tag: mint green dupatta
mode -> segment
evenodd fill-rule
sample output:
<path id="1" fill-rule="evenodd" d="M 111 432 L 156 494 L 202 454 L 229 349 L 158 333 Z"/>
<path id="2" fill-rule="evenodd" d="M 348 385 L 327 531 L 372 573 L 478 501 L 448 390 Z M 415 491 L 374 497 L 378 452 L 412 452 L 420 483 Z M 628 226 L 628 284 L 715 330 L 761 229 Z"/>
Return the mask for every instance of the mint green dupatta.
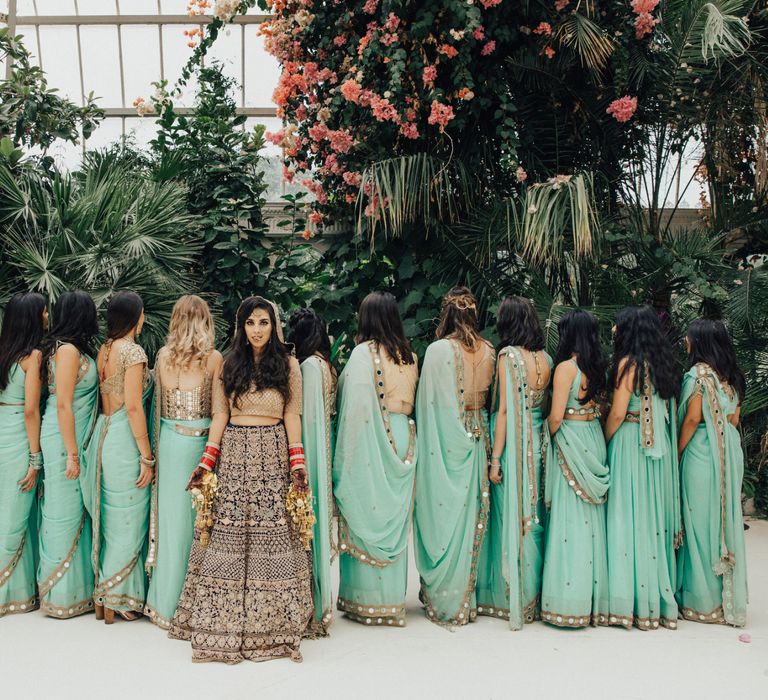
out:
<path id="1" fill-rule="evenodd" d="M 689 400 L 699 392 L 702 396 L 702 422 L 682 454 L 682 495 L 685 537 L 678 560 L 679 586 L 678 597 L 683 618 L 701 622 L 720 623 L 742 626 L 746 624 L 747 588 L 745 545 L 741 504 L 741 493 L 744 465 L 739 432 L 726 418 L 737 410 L 738 397 L 733 390 L 727 391 L 708 364 L 700 363 L 690 369 L 684 378 L 677 423 L 683 424 Z"/>
<path id="2" fill-rule="evenodd" d="M 333 533 L 334 517 L 334 502 L 332 489 L 333 415 L 335 408 L 335 380 L 329 364 L 321 357 L 313 356 L 301 362 L 302 382 L 302 440 L 306 456 L 309 481 L 313 496 L 313 505 L 316 521 L 313 531 L 312 550 L 312 565 L 314 616 L 307 629 L 311 635 L 325 636 L 332 622 L 332 600 L 331 563 L 337 552 L 337 543 Z"/>
<path id="3" fill-rule="evenodd" d="M 498 365 L 506 379 L 506 441 L 501 457 L 502 483 L 491 487 L 491 514 L 488 537 L 483 549 L 478 586 L 478 614 L 509 620 L 510 629 L 520 630 L 525 622 L 532 622 L 538 613 L 544 550 L 543 504 L 541 498 L 542 442 L 543 419 L 540 407 L 532 407 L 524 360 L 518 348 L 506 347 L 499 354 Z M 491 435 L 494 434 L 497 415 L 494 411 L 491 422 Z M 494 388 L 494 403 L 498 406 L 498 388 Z M 545 355 L 550 366 L 552 359 Z"/>
<path id="4" fill-rule="evenodd" d="M 375 343 L 362 343 L 355 348 L 339 380 L 337 437 L 333 461 L 333 486 L 339 518 L 340 586 L 337 607 L 352 619 L 367 624 L 404 624 L 407 571 L 407 549 L 416 459 L 414 421 L 401 414 L 389 414 L 386 408 L 384 378 L 378 348 Z"/>
<path id="5" fill-rule="evenodd" d="M 447 626 L 462 625 L 474 619 L 477 613 L 475 589 L 479 556 L 485 534 L 489 508 L 487 415 L 484 410 L 466 411 L 464 404 L 463 355 L 458 341 L 443 339 L 430 344 L 426 352 L 417 395 L 416 412 L 419 429 L 418 443 L 420 459 L 417 470 L 414 515 L 414 534 L 416 561 L 421 579 L 420 597 L 432 622 Z"/>

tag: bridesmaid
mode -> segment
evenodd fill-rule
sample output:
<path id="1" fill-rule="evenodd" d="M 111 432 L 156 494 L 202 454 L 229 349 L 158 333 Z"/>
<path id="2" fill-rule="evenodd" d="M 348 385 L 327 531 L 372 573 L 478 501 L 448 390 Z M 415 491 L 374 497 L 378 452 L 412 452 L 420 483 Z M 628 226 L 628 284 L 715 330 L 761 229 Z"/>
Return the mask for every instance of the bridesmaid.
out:
<path id="1" fill-rule="evenodd" d="M 150 505 L 150 484 L 154 476 L 155 461 L 150 446 L 145 409 L 146 396 L 151 385 L 145 351 L 134 341 L 144 325 L 143 301 L 135 292 L 123 291 L 112 296 L 107 309 L 107 339 L 98 354 L 97 363 L 100 385 L 102 413 L 98 418 L 86 449 L 82 476 L 84 499 L 93 521 L 93 546 L 92 563 L 96 577 L 94 594 L 96 617 L 111 625 L 115 614 L 128 621 L 137 619 L 144 610 L 146 591 L 144 563 Z"/>
<path id="2" fill-rule="evenodd" d="M 677 626 L 678 608 L 675 600 L 676 580 L 675 550 L 682 540 L 678 474 L 675 397 L 678 393 L 679 381 L 671 348 L 655 312 L 648 305 L 624 308 L 616 317 L 613 362 L 609 377 L 609 387 L 613 389 L 612 405 L 605 426 L 611 482 L 611 493 L 607 507 L 610 624 L 653 630 L 660 625 L 673 629 Z"/>
<path id="3" fill-rule="evenodd" d="M 741 502 L 743 471 L 743 452 L 737 427 L 745 388 L 745 379 L 737 364 L 733 345 L 722 322 L 709 320 L 696 320 L 689 326 L 686 341 L 691 367 L 684 378 L 678 418 L 681 427 L 678 449 L 681 459 L 683 521 L 685 536 L 678 560 L 680 580 L 678 595 L 682 616 L 686 620 L 742 626 L 746 625 L 747 588 L 746 557 Z"/>
<path id="4" fill-rule="evenodd" d="M 195 512 L 190 506 L 190 495 L 186 490 L 186 486 L 204 451 L 211 421 L 212 378 L 219 373 L 223 360 L 221 354 L 214 349 L 214 325 L 208 304 L 198 296 L 186 294 L 177 301 L 173 309 L 166 343 L 157 354 L 154 374 L 153 441 L 157 463 L 151 503 L 149 546 L 145 567 L 151 578 L 144 612 L 160 629 L 169 629 L 181 594 L 194 533 Z"/>
<path id="5" fill-rule="evenodd" d="M 45 464 L 40 533 L 40 562 L 38 570 L 38 584 L 42 610 L 50 616 L 65 619 L 93 610 L 94 573 L 90 561 L 92 545 L 91 523 L 84 506 L 80 480 L 80 455 L 88 433 L 96 416 L 98 397 L 98 379 L 92 341 L 99 331 L 96 307 L 90 295 L 83 291 L 70 291 L 61 295 L 54 308 L 54 325 L 42 344 L 42 377 L 48 385 L 48 399 L 42 424 L 41 441 Z"/>
<path id="6" fill-rule="evenodd" d="M 35 575 L 37 548 L 34 514 L 36 488 L 39 471 L 43 465 L 43 456 L 40 447 L 40 400 L 42 384 L 40 377 L 41 354 L 38 348 L 47 324 L 48 314 L 44 297 L 36 293 L 16 293 L 6 306 L 0 331 L 0 449 L 3 479 L 0 483 L 0 615 L 28 612 L 38 607 Z"/>
<path id="7" fill-rule="evenodd" d="M 558 325 L 559 343 L 556 355 L 551 408 L 548 420 L 550 438 L 546 459 L 545 503 L 549 513 L 547 528 L 542 594 L 542 620 L 563 627 L 580 627 L 608 622 L 608 573 L 605 504 L 609 482 L 605 442 L 600 422 L 599 401 L 605 397 L 607 363 L 600 342 L 598 320 L 593 314 L 577 309 L 564 314 Z"/>
<path id="8" fill-rule="evenodd" d="M 306 452 L 308 477 L 313 496 L 313 507 L 316 519 L 312 544 L 312 561 L 314 616 L 309 628 L 311 635 L 326 636 L 332 621 L 332 598 L 331 563 L 337 552 L 337 544 L 333 535 L 334 501 L 332 490 L 333 418 L 335 412 L 337 376 L 331 361 L 331 346 L 324 321 L 312 310 L 302 309 L 293 313 L 289 321 L 289 342 L 293 344 L 301 368 L 302 380 L 302 440 Z"/>
<path id="9" fill-rule="evenodd" d="M 492 416 L 493 450 L 490 463 L 491 507 L 488 531 L 482 554 L 478 584 L 478 613 L 508 620 L 510 629 L 518 630 L 538 617 L 544 549 L 544 510 L 541 498 L 542 472 L 542 433 L 544 429 L 542 410 L 550 381 L 552 360 L 544 350 L 544 334 L 531 301 L 521 297 L 510 297 L 503 301 L 498 310 L 497 329 L 500 340 L 493 401 L 495 409 Z"/>
<path id="10" fill-rule="evenodd" d="M 218 492 L 213 504 L 213 524 L 207 546 L 196 532 L 190 555 L 186 579 L 169 634 L 171 638 L 191 641 L 193 662 L 215 661 L 233 664 L 246 660 L 261 661 L 285 657 L 301 662 L 300 642 L 312 615 L 310 560 L 286 513 L 286 499 L 291 485 L 300 492 L 308 485 L 301 435 L 302 387 L 299 365 L 280 338 L 281 328 L 273 304 L 262 297 L 248 297 L 238 307 L 235 334 L 220 376 L 213 376 L 213 418 L 205 451 L 190 481 L 191 488 L 201 483 L 205 471 L 217 466 Z"/>
<path id="11" fill-rule="evenodd" d="M 333 484 L 339 518 L 340 538 L 340 586 L 337 607 L 353 620 L 368 625 L 404 625 L 409 531 L 416 459 L 416 429 L 412 414 L 418 376 L 417 360 L 405 335 L 395 299 L 390 293 L 377 291 L 366 296 L 359 309 L 356 345 L 339 380 L 338 429 L 333 465 Z"/>
<path id="12" fill-rule="evenodd" d="M 479 335 L 476 299 L 467 287 L 455 287 L 444 296 L 436 340 L 427 348 L 417 400 L 418 446 L 421 461 L 417 469 L 414 514 L 414 535 L 416 562 L 421 578 L 420 598 L 431 621 L 444 626 L 463 625 L 475 618 L 477 613 L 475 590 L 479 556 L 488 519 L 489 499 L 488 469 L 489 439 L 485 404 L 494 369 L 495 353 L 492 346 Z"/>

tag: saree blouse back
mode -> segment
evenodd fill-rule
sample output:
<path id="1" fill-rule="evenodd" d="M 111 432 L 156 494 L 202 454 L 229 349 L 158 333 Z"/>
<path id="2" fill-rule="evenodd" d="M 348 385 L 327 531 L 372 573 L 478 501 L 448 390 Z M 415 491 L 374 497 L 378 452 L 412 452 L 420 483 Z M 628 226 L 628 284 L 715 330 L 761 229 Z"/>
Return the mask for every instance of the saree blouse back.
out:
<path id="1" fill-rule="evenodd" d="M 111 395 L 121 400 L 121 405 L 118 410 L 124 405 L 125 387 L 125 375 L 128 368 L 137 364 L 143 364 L 143 380 L 142 385 L 145 390 L 150 386 L 151 376 L 148 366 L 148 359 L 143 348 L 130 340 L 119 347 L 117 365 L 113 374 L 106 376 L 106 367 L 102 368 L 99 385 L 100 392 L 102 397 Z"/>
<path id="2" fill-rule="evenodd" d="M 164 347 L 158 355 L 155 372 L 157 380 L 158 395 L 156 399 L 160 402 L 160 417 L 171 420 L 194 421 L 210 418 L 212 411 L 212 394 L 213 376 L 207 367 L 207 363 L 183 369 L 170 364 L 167 351 Z"/>

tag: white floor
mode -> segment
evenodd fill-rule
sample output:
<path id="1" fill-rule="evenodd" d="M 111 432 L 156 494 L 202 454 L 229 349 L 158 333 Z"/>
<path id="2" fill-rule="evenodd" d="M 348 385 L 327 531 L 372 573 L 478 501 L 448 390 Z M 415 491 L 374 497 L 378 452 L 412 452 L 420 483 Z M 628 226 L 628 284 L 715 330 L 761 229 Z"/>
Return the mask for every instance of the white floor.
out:
<path id="1" fill-rule="evenodd" d="M 751 599 L 746 630 L 681 622 L 678 630 L 628 631 L 617 628 L 558 630 L 538 622 L 514 634 L 503 622 L 485 618 L 453 633 L 426 622 L 417 602 L 417 576 L 412 566 L 407 627 L 400 629 L 363 627 L 338 616 L 328 639 L 304 642 L 302 665 L 286 660 L 257 664 L 245 662 L 237 666 L 191 663 L 189 644 L 170 640 L 147 620 L 105 626 L 89 616 L 67 621 L 49 619 L 37 612 L 0 619 L 0 700 L 23 698 L 55 700 L 190 698 L 205 700 L 252 698 L 415 698 L 509 698 L 539 700 L 550 698 L 625 698 L 768 699 L 768 521 L 752 521 L 747 537 Z M 738 640 L 743 631 L 751 635 L 751 644 Z"/>

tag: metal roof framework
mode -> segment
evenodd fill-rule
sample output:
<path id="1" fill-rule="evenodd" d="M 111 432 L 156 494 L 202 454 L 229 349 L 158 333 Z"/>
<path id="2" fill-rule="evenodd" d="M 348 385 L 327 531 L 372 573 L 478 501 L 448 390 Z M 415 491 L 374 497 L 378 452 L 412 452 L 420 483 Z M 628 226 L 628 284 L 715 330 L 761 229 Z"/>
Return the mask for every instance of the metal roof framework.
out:
<path id="1" fill-rule="evenodd" d="M 46 73 L 49 84 L 75 103 L 84 104 L 87 95 L 92 91 L 107 116 L 87 142 L 79 147 L 58 143 L 52 150 L 56 159 L 69 166 L 78 162 L 84 148 L 98 148 L 128 137 L 139 147 L 146 145 L 155 131 L 153 115 L 140 117 L 132 103 L 140 96 L 147 100 L 154 91 L 153 82 L 166 79 L 172 89 L 192 49 L 187 44 L 189 38 L 184 32 L 202 28 L 212 20 L 211 16 L 187 14 L 187 0 L 0 0 L 0 18 L 15 35 L 23 35 L 25 45 L 37 63 Z M 266 52 L 256 29 L 269 16 L 252 9 L 222 31 L 208 53 L 207 59 L 221 61 L 226 75 L 234 78 L 238 87 L 238 112 L 247 117 L 244 129 L 263 122 L 270 131 L 280 127 L 271 96 L 279 77 L 279 67 L 276 60 Z M 193 77 L 177 100 L 179 113 L 189 112 L 196 92 L 196 83 Z M 266 145 L 264 152 L 275 165 L 280 152 L 276 146 Z"/>

